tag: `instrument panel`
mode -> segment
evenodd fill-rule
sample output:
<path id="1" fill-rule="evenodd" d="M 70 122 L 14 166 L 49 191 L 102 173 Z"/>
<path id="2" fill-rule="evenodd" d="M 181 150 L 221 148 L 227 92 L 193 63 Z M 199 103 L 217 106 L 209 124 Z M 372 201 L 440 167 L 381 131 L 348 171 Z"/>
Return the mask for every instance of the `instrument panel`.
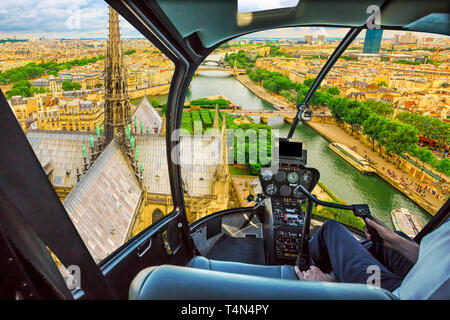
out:
<path id="1" fill-rule="evenodd" d="M 263 191 L 265 195 L 271 198 L 288 198 L 304 199 L 305 197 L 301 192 L 294 189 L 300 184 L 310 192 L 313 190 L 319 179 L 320 175 L 318 170 L 313 168 L 307 168 L 300 164 L 279 164 L 278 170 L 276 171 L 271 167 L 262 167 L 260 173 L 260 180 Z"/>

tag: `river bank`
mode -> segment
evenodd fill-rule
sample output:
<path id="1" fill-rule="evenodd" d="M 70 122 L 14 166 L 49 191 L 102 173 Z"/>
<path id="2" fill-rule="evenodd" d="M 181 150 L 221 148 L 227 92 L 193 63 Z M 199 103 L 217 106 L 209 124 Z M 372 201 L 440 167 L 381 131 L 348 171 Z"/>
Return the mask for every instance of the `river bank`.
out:
<path id="1" fill-rule="evenodd" d="M 390 176 L 387 172 L 394 172 L 397 177 L 403 176 L 402 175 L 401 171 L 394 165 L 389 162 L 383 160 L 378 154 L 378 153 L 366 148 L 358 139 L 350 136 L 342 129 L 336 125 L 312 122 L 306 123 L 313 129 L 331 142 L 336 142 L 344 144 L 348 146 L 356 146 L 357 153 L 360 154 L 357 150 L 365 150 L 362 152 L 370 158 L 368 159 L 376 159 L 375 163 L 371 163 L 371 166 L 375 171 L 377 175 L 417 204 L 431 215 L 434 215 L 444 203 L 430 194 L 425 195 L 425 197 L 420 196 L 400 182 Z"/>
<path id="2" fill-rule="evenodd" d="M 264 88 L 256 84 L 246 75 L 237 75 L 235 78 L 243 85 L 253 93 L 261 99 L 269 103 L 273 104 L 273 107 L 277 110 L 288 111 L 292 111 L 292 106 L 289 105 L 281 96 L 277 97 Z"/>

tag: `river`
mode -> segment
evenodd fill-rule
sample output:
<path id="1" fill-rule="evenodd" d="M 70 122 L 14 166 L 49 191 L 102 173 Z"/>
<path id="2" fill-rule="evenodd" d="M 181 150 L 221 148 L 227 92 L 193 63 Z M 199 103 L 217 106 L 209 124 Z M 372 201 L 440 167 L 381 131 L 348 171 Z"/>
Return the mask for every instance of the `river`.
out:
<path id="1" fill-rule="evenodd" d="M 376 175 L 368 176 L 361 173 L 329 149 L 327 140 L 307 125 L 299 125 L 293 137 L 305 142 L 308 153 L 308 166 L 317 168 L 321 175 L 320 180 L 324 183 L 340 198 L 349 203 L 367 203 L 375 216 L 392 227 L 390 215 L 391 210 L 397 208 L 406 208 L 415 215 L 425 224 L 431 218 L 429 214 L 396 189 Z M 273 109 L 272 105 L 262 100 L 227 73 L 215 71 L 200 72 L 192 81 L 186 100 L 196 99 L 214 95 L 223 94 L 237 104 L 247 109 Z M 286 123 L 277 127 L 281 136 L 287 136 L 290 125 Z M 164 104 L 167 100 L 167 94 L 150 98 L 156 98 Z"/>

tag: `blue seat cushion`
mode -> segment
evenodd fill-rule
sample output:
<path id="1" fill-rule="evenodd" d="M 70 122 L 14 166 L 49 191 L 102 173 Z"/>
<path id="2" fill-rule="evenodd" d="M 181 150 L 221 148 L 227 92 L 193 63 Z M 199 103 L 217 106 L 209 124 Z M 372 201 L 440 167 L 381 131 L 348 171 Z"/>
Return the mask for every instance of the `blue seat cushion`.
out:
<path id="1" fill-rule="evenodd" d="M 189 300 L 239 300 L 243 299 L 262 300 L 289 300 L 344 299 L 359 300 L 366 299 L 375 300 L 396 299 L 393 295 L 385 290 L 376 288 L 371 288 L 364 284 L 356 284 L 321 282 L 277 279 L 260 276 L 247 275 L 185 267 L 167 265 L 147 267 L 138 273 L 130 285 L 129 298 L 133 300 L 158 300 L 162 299 Z"/>
<path id="2" fill-rule="evenodd" d="M 216 271 L 239 274 L 256 276 L 279 279 L 298 280 L 298 279 L 293 266 L 285 265 L 272 266 L 258 265 L 234 262 L 211 260 L 201 256 L 196 256 L 185 266 L 198 269 L 200 269 Z"/>

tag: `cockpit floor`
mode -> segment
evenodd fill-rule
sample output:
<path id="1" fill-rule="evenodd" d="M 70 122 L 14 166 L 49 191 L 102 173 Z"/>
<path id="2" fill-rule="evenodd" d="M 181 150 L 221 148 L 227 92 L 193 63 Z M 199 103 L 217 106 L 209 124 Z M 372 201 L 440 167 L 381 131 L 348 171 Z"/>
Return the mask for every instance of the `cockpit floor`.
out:
<path id="1" fill-rule="evenodd" d="M 224 234 L 211 249 L 207 255 L 207 258 L 215 260 L 239 262 L 253 264 L 265 265 L 264 239 L 253 237 L 238 238 L 236 237 L 231 237 L 225 234 Z"/>

